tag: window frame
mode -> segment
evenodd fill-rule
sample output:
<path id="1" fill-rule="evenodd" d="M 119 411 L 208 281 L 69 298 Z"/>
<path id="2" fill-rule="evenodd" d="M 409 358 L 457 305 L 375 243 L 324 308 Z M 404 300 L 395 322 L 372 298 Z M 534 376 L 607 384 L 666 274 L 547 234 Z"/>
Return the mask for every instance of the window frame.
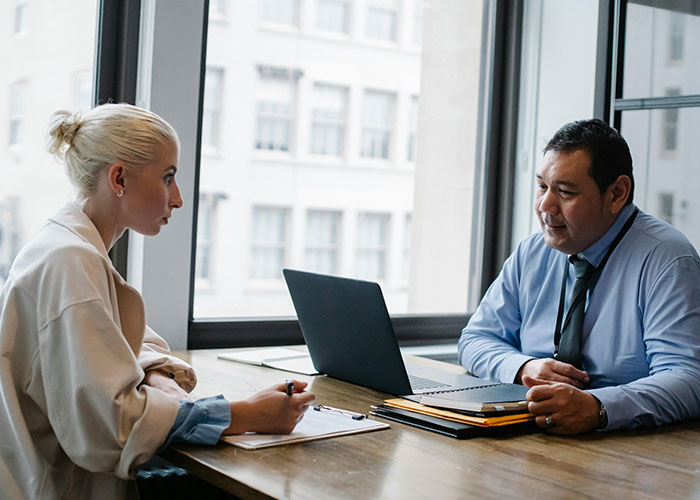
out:
<path id="1" fill-rule="evenodd" d="M 208 2 L 182 4 L 180 12 L 166 11 L 150 0 L 142 0 L 146 11 L 150 3 L 153 20 L 141 20 L 139 16 L 121 15 L 122 23 L 112 24 L 111 31 L 139 33 L 139 24 L 151 22 L 156 26 L 168 23 L 169 30 L 179 35 L 175 38 L 167 34 L 169 46 L 166 53 L 165 42 L 156 38 L 151 49 L 152 65 L 145 70 L 153 75 L 150 88 L 152 109 L 174 124 L 182 138 L 181 165 L 194 160 L 193 173 L 181 168 L 178 176 L 183 196 L 193 201 L 180 210 L 178 219 L 157 238 L 140 241 L 137 236 L 125 252 L 129 257 L 136 287 L 140 289 L 149 308 L 149 324 L 166 337 L 173 349 L 298 344 L 304 342 L 296 318 L 193 319 L 196 235 L 203 85 L 206 57 Z M 500 269 L 501 261 L 493 250 L 493 234 L 500 241 L 505 241 L 510 233 L 507 220 L 501 218 L 485 221 L 484 210 L 499 204 L 508 204 L 507 198 L 491 199 L 492 189 L 485 186 L 508 182 L 511 155 L 499 154 L 497 162 L 494 153 L 504 151 L 516 121 L 513 112 L 502 118 L 503 108 L 488 109 L 504 92 L 493 71 L 517 76 L 519 68 L 519 37 L 512 37 L 522 23 L 522 6 L 506 0 L 483 1 L 482 69 L 477 140 L 477 171 L 481 172 L 475 187 L 481 193 L 475 197 L 473 249 L 470 265 L 478 277 L 477 287 L 489 282 L 489 270 Z M 412 345 L 456 342 L 476 304 L 468 304 L 466 314 L 395 315 L 391 318 L 400 345 Z M 114 72 L 114 66 L 123 65 L 130 58 L 123 52 L 110 57 L 106 50 L 100 50 L 97 64 L 112 62 L 111 78 L 98 78 L 98 95 L 103 95 L 101 85 L 107 81 L 123 85 L 130 75 L 136 75 L 135 65 L 123 73 Z M 163 253 L 180 254 L 186 251 L 190 254 L 186 266 L 178 256 L 176 269 L 161 261 Z M 103 0 L 100 23 L 105 24 L 105 10 L 118 10 L 118 0 Z M 177 288 L 174 299 L 161 297 L 164 287 Z M 182 109 L 174 109 L 166 103 L 183 101 L 190 103 Z M 196 103 L 192 98 L 191 93 L 198 80 L 199 94 Z M 180 81 L 182 88 L 165 87 L 169 81 Z M 141 7 L 141 1 L 130 0 L 126 9 L 135 6 Z M 199 64 L 199 75 L 191 74 L 192 64 Z M 517 90 L 513 79 L 508 78 L 510 92 Z M 171 52 L 178 54 L 179 64 L 172 64 Z M 180 308 L 183 297 L 187 297 L 190 307 Z M 120 40 L 127 45 L 133 38 L 121 36 Z M 188 284 L 182 285 L 183 276 L 189 276 Z M 194 38 L 200 40 L 197 47 L 192 47 Z M 100 40 L 111 41 L 100 32 Z M 111 18 L 121 18 L 112 11 Z M 478 302 L 481 292 L 472 300 Z"/>

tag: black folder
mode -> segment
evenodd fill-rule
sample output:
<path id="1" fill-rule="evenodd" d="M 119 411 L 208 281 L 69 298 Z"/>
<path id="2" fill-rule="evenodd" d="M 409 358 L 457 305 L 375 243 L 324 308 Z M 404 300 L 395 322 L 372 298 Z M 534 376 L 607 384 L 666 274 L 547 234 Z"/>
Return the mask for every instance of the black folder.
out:
<path id="1" fill-rule="evenodd" d="M 385 405 L 373 406 L 369 413 L 373 415 L 452 437 L 459 439 L 463 439 L 480 436 L 494 436 L 526 431 L 531 431 L 537 428 L 533 421 L 523 422 L 510 425 L 491 427 L 484 427 L 455 422 L 441 418 L 409 411 Z"/>

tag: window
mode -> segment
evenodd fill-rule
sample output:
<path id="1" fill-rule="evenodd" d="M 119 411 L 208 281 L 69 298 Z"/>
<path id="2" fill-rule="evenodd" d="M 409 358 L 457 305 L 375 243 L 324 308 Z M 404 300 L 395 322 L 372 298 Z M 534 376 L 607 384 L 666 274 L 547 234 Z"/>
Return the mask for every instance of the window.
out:
<path id="1" fill-rule="evenodd" d="M 4 280 L 15 257 L 51 215 L 70 199 L 73 190 L 63 169 L 45 152 L 45 140 L 50 118 L 55 111 L 62 109 L 72 110 L 91 108 L 97 3 L 92 0 L 75 0 L 63 3 L 11 0 L 2 3 L 0 34 L 4 50 L 0 50 L 0 106 L 2 114 L 0 150 L 0 253 L 0 284 Z"/>
<path id="2" fill-rule="evenodd" d="M 341 216 L 340 212 L 330 211 L 311 210 L 307 212 L 306 231 L 305 268 L 310 271 L 328 274 L 336 274 L 338 267 L 338 253 Z"/>
<path id="3" fill-rule="evenodd" d="M 402 271 L 401 275 L 403 280 L 409 282 L 410 270 L 410 258 L 411 236 L 411 215 L 407 214 L 404 220 L 403 243 L 403 250 Z"/>
<path id="4" fill-rule="evenodd" d="M 414 0 L 413 25 L 413 34 L 412 41 L 414 45 L 420 46 L 422 41 L 423 19 L 423 4 L 424 0 Z"/>
<path id="5" fill-rule="evenodd" d="M 298 0 L 261 0 L 260 7 L 260 16 L 262 20 L 282 24 L 294 26 L 298 26 Z"/>
<path id="6" fill-rule="evenodd" d="M 15 0 L 14 17 L 14 33 L 17 34 L 21 33 L 26 32 L 28 28 L 29 18 L 29 0 Z"/>
<path id="7" fill-rule="evenodd" d="M 222 107 L 222 96 L 223 70 L 219 68 L 207 68 L 205 82 L 204 98 L 202 115 L 202 148 L 215 149 L 219 147 L 220 126 Z"/>
<path id="8" fill-rule="evenodd" d="M 27 94 L 27 83 L 23 81 L 17 82 L 10 85 L 10 105 L 9 128 L 9 146 L 15 146 L 23 143 L 24 135 Z"/>
<path id="9" fill-rule="evenodd" d="M 674 62 L 682 61 L 684 52 L 685 24 L 685 16 L 676 12 L 671 12 L 669 16 L 669 61 Z"/>
<path id="10" fill-rule="evenodd" d="M 20 249 L 19 199 L 12 197 L 8 197 L 4 201 L 0 201 L 0 286 L 2 286 L 9 275 L 9 271 L 13 261 Z"/>
<path id="11" fill-rule="evenodd" d="M 350 7 L 349 0 L 317 0 L 316 19 L 316 27 L 320 30 L 338 33 L 349 33 L 349 27 Z"/>
<path id="12" fill-rule="evenodd" d="M 362 142 L 361 156 L 369 158 L 377 158 L 388 159 L 390 152 L 391 135 L 393 127 L 394 109 L 395 96 L 391 93 L 381 91 L 367 90 L 364 95 L 363 112 L 363 119 Z"/>
<path id="13" fill-rule="evenodd" d="M 346 98 L 347 92 L 344 88 L 335 86 L 316 84 L 313 89 L 312 114 L 311 152 L 317 154 L 339 156 L 343 155 L 343 149 L 346 109 Z"/>
<path id="14" fill-rule="evenodd" d="M 358 215 L 357 229 L 356 270 L 356 274 L 360 279 L 381 280 L 386 279 L 386 257 L 390 215 L 386 214 L 380 214 L 362 213 Z"/>
<path id="15" fill-rule="evenodd" d="M 93 107 L 92 88 L 93 84 L 92 80 L 93 76 L 92 70 L 84 70 L 75 73 L 73 80 L 73 92 L 72 109 L 80 109 L 83 113 L 89 110 Z"/>
<path id="16" fill-rule="evenodd" d="M 418 124 L 418 97 L 414 96 L 410 99 L 409 110 L 408 141 L 407 161 L 415 162 L 416 139 Z"/>
<path id="17" fill-rule="evenodd" d="M 395 42 L 397 38 L 398 9 L 396 0 L 370 0 L 367 7 L 366 36 L 370 39 Z"/>
<path id="18" fill-rule="evenodd" d="M 237 13 L 229 12 L 229 23 L 208 23 L 207 58 L 224 71 L 222 101 L 231 112 L 221 116 L 221 147 L 217 155 L 202 154 L 198 181 L 202 194 L 220 189 L 229 199 L 216 210 L 221 229 L 212 233 L 210 276 L 222 276 L 212 288 L 194 290 L 191 331 L 209 327 L 210 318 L 230 322 L 234 330 L 250 319 L 262 323 L 295 315 L 281 272 L 282 266 L 313 270 L 351 277 L 380 277 L 390 314 L 465 316 L 468 307 L 473 200 L 466 197 L 475 181 L 482 3 L 453 2 L 449 8 L 425 10 L 424 23 L 445 28 L 426 31 L 420 46 L 411 44 L 413 3 L 305 0 L 297 3 L 299 25 L 310 30 L 269 29 L 258 25 L 264 1 L 228 3 Z M 396 45 L 367 43 L 365 33 L 368 7 L 390 9 Z M 431 116 L 411 117 L 412 98 L 420 96 L 420 105 L 437 111 Z M 319 36 L 322 25 L 331 30 L 346 25 L 351 36 Z M 407 231 L 418 236 L 422 244 L 407 251 Z M 439 294 L 430 289 L 436 275 L 445 277 Z M 458 39 L 466 51 L 444 50 Z M 432 72 L 420 71 L 426 57 L 435 68 Z M 410 229 L 404 228 L 406 214 L 414 214 Z M 405 169 L 410 149 L 414 161 Z M 403 269 L 411 269 L 410 283 Z"/>
<path id="19" fill-rule="evenodd" d="M 281 279 L 281 270 L 284 266 L 285 260 L 287 237 L 287 231 L 288 209 L 272 207 L 254 207 L 252 217 L 252 224 L 250 277 L 257 279 Z"/>
<path id="20" fill-rule="evenodd" d="M 294 82 L 284 77 L 270 77 L 262 74 L 258 83 L 257 100 L 257 123 L 256 148 L 265 150 L 290 151 L 291 143 L 295 93 Z"/>
<path id="21" fill-rule="evenodd" d="M 677 147 L 678 127 L 679 108 L 664 109 L 663 110 L 663 151 L 668 152 L 676 151 Z M 681 93 L 679 88 L 671 88 L 666 90 L 666 96 L 671 97 L 679 96 Z"/>
<path id="22" fill-rule="evenodd" d="M 674 205 L 674 193 L 659 192 L 658 195 L 658 206 L 657 211 L 659 218 L 673 225 Z"/>

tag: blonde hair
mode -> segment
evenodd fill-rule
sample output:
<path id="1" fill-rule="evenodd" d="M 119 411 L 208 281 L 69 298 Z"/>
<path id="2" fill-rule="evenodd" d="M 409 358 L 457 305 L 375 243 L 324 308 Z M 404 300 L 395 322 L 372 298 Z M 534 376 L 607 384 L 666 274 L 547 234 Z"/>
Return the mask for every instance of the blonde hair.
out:
<path id="1" fill-rule="evenodd" d="M 102 168 L 120 162 L 127 169 L 141 167 L 154 160 L 163 145 L 174 144 L 179 150 L 180 144 L 177 134 L 171 125 L 153 112 L 125 103 L 114 104 L 110 103 L 98 106 L 84 114 L 62 110 L 54 112 L 48 131 L 47 150 L 65 165 L 67 174 L 72 183 L 77 187 L 82 195 L 89 195 L 95 192 Z"/>

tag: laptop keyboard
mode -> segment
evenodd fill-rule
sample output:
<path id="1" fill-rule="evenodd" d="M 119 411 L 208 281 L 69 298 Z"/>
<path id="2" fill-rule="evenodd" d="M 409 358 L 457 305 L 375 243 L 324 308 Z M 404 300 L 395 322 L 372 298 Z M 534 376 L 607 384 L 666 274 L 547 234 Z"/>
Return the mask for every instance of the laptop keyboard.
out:
<path id="1" fill-rule="evenodd" d="M 421 391 L 431 389 L 435 389 L 448 387 L 452 387 L 452 385 L 412 375 L 409 374 L 409 380 L 413 391 Z"/>

